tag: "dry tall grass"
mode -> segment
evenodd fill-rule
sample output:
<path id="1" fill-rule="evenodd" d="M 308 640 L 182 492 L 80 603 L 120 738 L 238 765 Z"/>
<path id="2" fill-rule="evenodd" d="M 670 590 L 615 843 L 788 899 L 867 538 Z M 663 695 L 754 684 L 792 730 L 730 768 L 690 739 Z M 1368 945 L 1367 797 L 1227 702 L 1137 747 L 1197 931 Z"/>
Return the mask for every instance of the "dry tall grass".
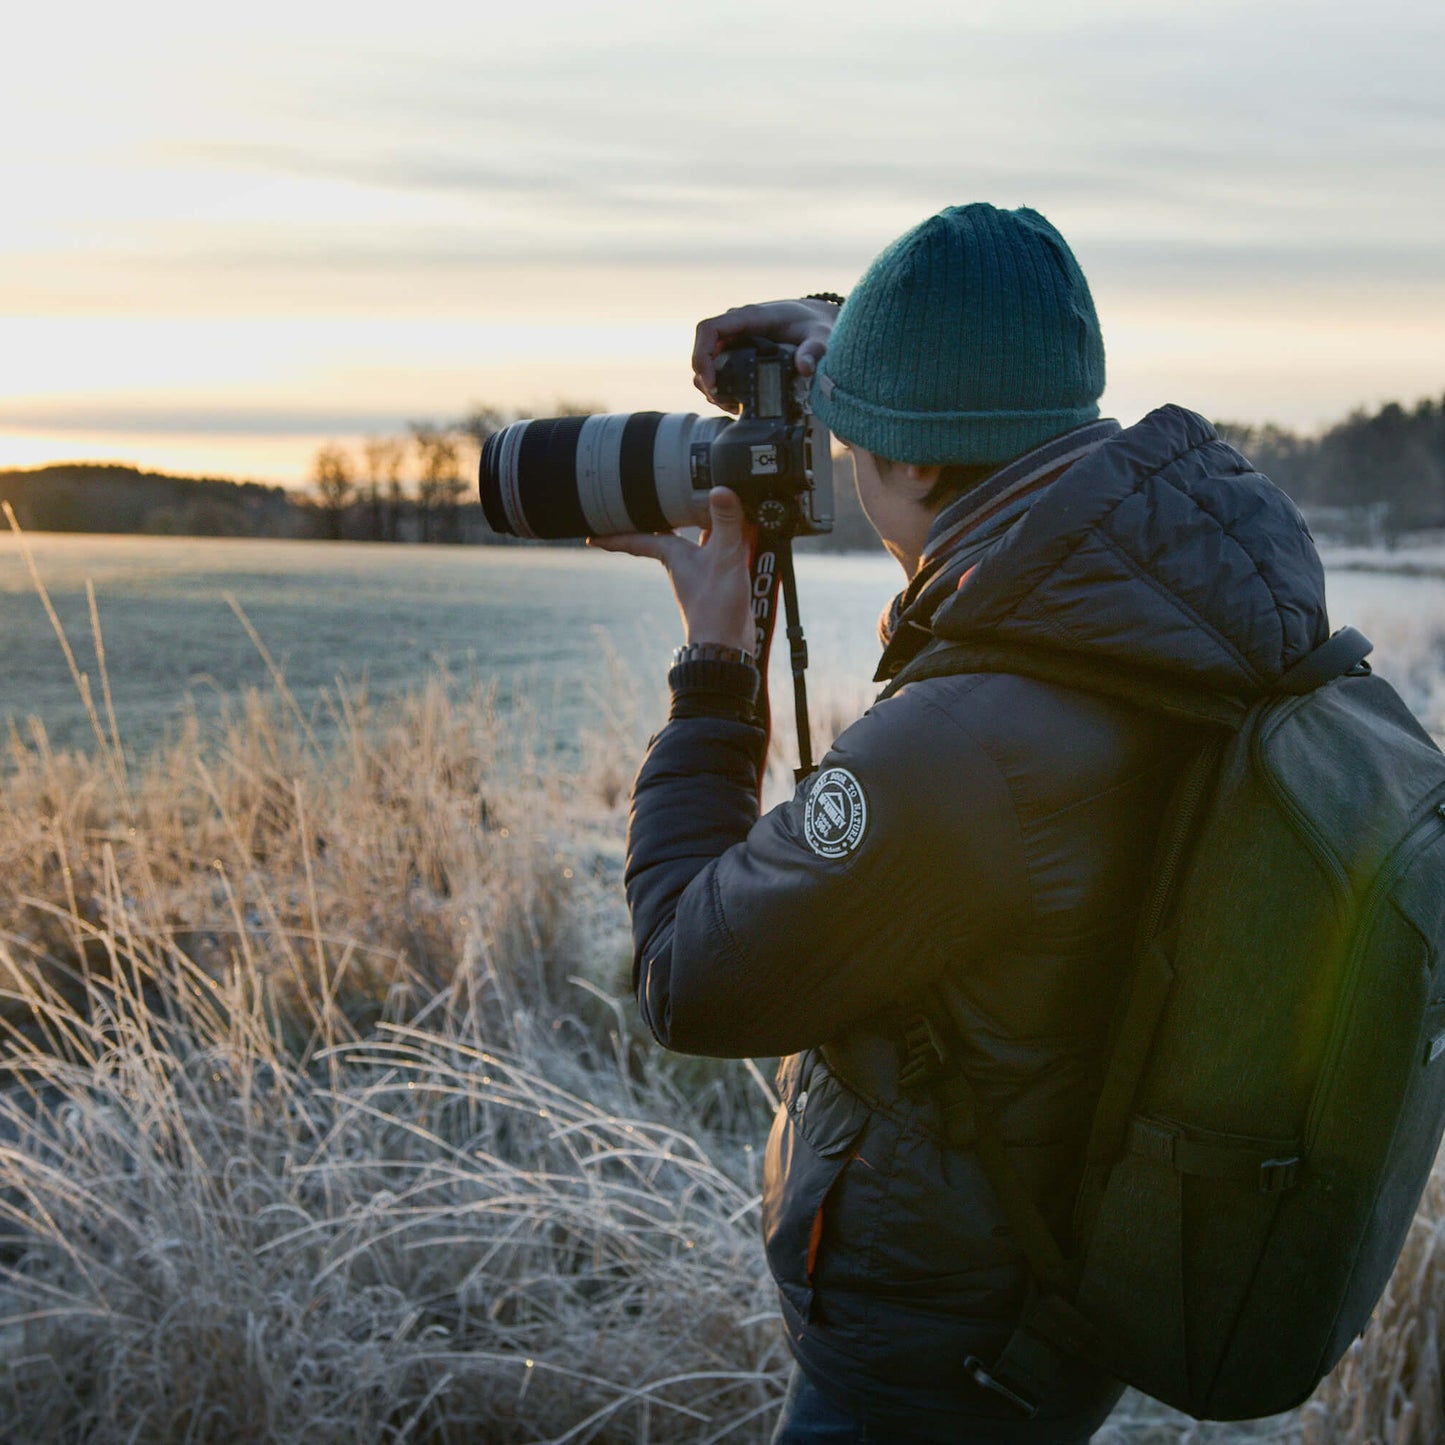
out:
<path id="1" fill-rule="evenodd" d="M 56 754 L 38 724 L 12 740 L 0 787 L 0 1438 L 19 1441 L 182 1442 L 765 1441 L 788 1368 L 757 1234 L 759 1147 L 772 1101 L 756 1068 L 669 1057 L 639 1039 L 626 993 L 627 945 L 620 882 L 625 779 L 641 742 L 632 716 L 614 716 L 571 768 L 530 755 L 524 718 L 499 716 L 486 688 L 443 676 L 383 707 L 341 687 L 307 710 L 277 676 L 269 694 L 248 694 L 215 729 L 190 723 L 150 759 L 127 758 L 101 695 L 91 756 Z M 1100 1445 L 1266 1438 L 1294 1442 L 1423 1442 L 1441 1438 L 1439 1322 L 1445 1302 L 1445 1183 L 1436 1181 L 1374 1328 L 1302 1412 L 1254 1427 L 1199 1426 L 1131 1396 L 1099 1437 Z"/>
<path id="2" fill-rule="evenodd" d="M 55 756 L 39 731 L 13 749 L 0 796 L 0 903 L 6 1086 L 0 1096 L 5 1354 L 0 1370 L 0 1435 L 35 1440 L 609 1440 L 762 1437 L 785 1364 L 756 1241 L 754 1139 L 769 1103 L 744 1067 L 675 1060 L 641 1046 L 616 996 L 628 962 L 620 895 L 620 816 L 587 788 L 590 772 L 530 771 L 507 745 L 487 694 L 440 678 L 381 713 L 340 692 L 324 733 L 283 694 L 249 697 L 214 736 L 193 725 L 132 777 L 112 757 Z"/>

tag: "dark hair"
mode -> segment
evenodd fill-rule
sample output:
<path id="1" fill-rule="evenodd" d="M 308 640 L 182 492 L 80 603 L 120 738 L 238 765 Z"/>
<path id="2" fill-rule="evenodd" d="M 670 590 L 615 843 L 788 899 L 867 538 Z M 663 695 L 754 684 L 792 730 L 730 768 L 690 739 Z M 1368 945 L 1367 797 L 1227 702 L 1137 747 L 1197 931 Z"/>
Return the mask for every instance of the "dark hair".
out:
<path id="1" fill-rule="evenodd" d="M 1011 458 L 998 461 L 943 464 L 938 477 L 923 499 L 923 505 L 934 513 L 966 494 L 1005 466 Z M 895 470 L 902 464 L 874 453 L 874 461 L 881 470 Z"/>
<path id="2" fill-rule="evenodd" d="M 967 493 L 998 471 L 1006 463 L 1000 462 L 952 463 L 943 465 L 940 474 L 923 500 L 926 507 L 935 512 Z"/>

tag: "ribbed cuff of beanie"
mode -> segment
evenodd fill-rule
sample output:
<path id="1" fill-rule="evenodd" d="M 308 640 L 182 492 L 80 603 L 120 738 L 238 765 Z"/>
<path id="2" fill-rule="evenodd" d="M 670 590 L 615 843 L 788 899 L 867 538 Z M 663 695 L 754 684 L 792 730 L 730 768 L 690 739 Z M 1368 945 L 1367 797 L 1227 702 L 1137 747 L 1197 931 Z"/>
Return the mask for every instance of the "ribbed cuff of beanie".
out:
<path id="1" fill-rule="evenodd" d="M 877 455 L 897 462 L 928 465 L 1004 462 L 1073 427 L 1099 418 L 1098 403 L 1050 410 L 912 412 L 886 408 L 852 395 L 819 372 L 813 387 L 813 414 L 837 437 Z"/>
<path id="2" fill-rule="evenodd" d="M 1105 351 L 1088 285 L 1066 241 L 1044 217 L 1027 208 L 1005 211 L 983 202 L 947 208 L 917 225 L 879 254 L 842 306 L 814 382 L 813 405 L 819 420 L 837 435 L 872 452 L 902 463 L 1001 463 L 1096 417 L 1105 381 Z"/>
<path id="3" fill-rule="evenodd" d="M 699 717 L 714 717 L 750 723 L 756 723 L 756 704 L 760 683 L 760 672 L 753 663 L 713 660 L 693 660 L 674 665 L 667 675 L 672 700 L 669 716 L 672 720 Z"/>

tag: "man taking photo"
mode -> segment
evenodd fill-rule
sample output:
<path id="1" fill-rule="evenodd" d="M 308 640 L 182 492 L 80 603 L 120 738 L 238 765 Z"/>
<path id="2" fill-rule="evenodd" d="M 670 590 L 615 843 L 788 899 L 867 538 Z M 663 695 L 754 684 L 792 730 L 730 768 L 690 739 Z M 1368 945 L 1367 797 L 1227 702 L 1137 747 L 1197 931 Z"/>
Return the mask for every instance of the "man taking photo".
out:
<path id="1" fill-rule="evenodd" d="M 785 1056 L 763 1181 L 763 1231 L 796 1368 L 775 1441 L 1084 1443 L 1112 1410 L 1122 1386 L 1081 1361 L 1059 1359 L 1028 1419 L 985 1368 L 1008 1344 L 1032 1285 L 1024 1251 L 971 1140 L 950 1123 L 946 1099 L 919 1078 L 918 1019 L 945 1042 L 991 1132 L 1055 1237 L 1065 1243 L 1160 818 L 1196 734 L 1188 725 L 1088 690 L 1089 670 L 1127 668 L 1224 689 L 1243 672 L 1267 686 L 1328 636 L 1321 567 L 1299 513 L 1192 412 L 1165 406 L 1130 428 L 1099 417 L 1105 351 L 1089 288 L 1065 240 L 1039 213 L 974 204 L 940 211 L 886 248 L 842 305 L 816 298 L 742 307 L 698 326 L 696 384 L 711 396 L 716 355 L 749 334 L 793 343 L 819 419 L 851 450 L 862 508 L 907 580 L 883 619 L 879 681 L 894 679 L 933 639 L 968 640 L 999 652 L 998 668 L 907 681 L 848 727 L 790 801 L 758 816 L 763 758 L 743 510 L 731 491 L 711 493 L 711 525 L 699 544 L 674 535 L 608 537 L 593 544 L 662 560 L 683 611 L 687 640 L 670 671 L 671 718 L 653 740 L 634 787 L 627 874 L 639 1008 L 664 1047 L 721 1057 Z M 1058 682 L 1008 671 L 1007 651 L 1022 648 L 1064 661 Z"/>

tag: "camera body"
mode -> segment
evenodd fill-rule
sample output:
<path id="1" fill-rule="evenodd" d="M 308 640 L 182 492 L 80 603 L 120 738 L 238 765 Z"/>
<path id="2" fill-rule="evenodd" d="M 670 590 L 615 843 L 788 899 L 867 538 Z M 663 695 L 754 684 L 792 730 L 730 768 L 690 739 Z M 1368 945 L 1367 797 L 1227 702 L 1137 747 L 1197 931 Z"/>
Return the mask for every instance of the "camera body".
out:
<path id="1" fill-rule="evenodd" d="M 715 368 L 715 389 L 722 400 L 739 405 L 742 414 L 708 441 L 693 442 L 689 463 L 694 490 L 704 493 L 713 486 L 727 486 L 738 495 L 749 519 L 770 530 L 786 529 L 796 536 L 831 531 L 833 520 L 831 451 L 828 433 L 812 417 L 807 404 L 807 381 L 796 371 L 794 346 L 756 339 L 721 354 Z"/>
<path id="2" fill-rule="evenodd" d="M 765 531 L 790 536 L 830 531 L 834 520 L 830 437 L 809 411 L 807 381 L 797 373 L 794 347 L 756 338 L 719 356 L 716 368 L 718 394 L 742 409 L 737 418 L 651 412 L 528 420 L 514 423 L 486 439 L 480 463 L 479 491 L 488 524 L 499 533 L 543 540 L 636 532 L 657 532 L 707 523 L 707 491 L 725 485 L 739 494 L 747 516 Z"/>

